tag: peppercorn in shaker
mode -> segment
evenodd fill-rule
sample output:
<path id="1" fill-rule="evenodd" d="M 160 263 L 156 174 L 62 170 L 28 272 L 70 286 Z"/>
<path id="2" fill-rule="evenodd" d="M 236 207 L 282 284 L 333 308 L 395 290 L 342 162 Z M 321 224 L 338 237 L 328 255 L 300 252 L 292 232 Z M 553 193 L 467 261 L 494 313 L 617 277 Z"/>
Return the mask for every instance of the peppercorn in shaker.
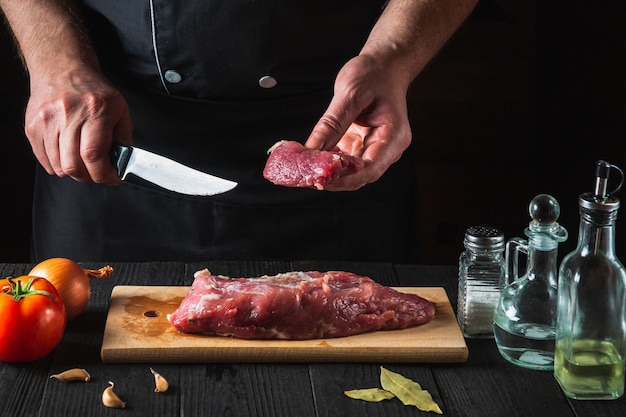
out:
<path id="1" fill-rule="evenodd" d="M 467 229 L 464 240 L 465 251 L 461 253 L 459 260 L 459 269 L 457 317 L 463 335 L 468 338 L 493 338 L 493 324 L 494 310 L 505 284 L 505 260 L 503 255 L 505 244 L 504 234 L 498 228 L 483 226 L 474 226 Z"/>

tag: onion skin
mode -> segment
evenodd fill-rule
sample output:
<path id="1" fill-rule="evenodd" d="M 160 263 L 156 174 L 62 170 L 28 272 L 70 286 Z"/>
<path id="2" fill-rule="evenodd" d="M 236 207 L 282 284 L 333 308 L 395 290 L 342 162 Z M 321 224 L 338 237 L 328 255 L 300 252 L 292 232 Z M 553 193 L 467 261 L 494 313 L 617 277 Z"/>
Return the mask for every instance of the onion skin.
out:
<path id="1" fill-rule="evenodd" d="M 113 268 L 108 265 L 98 270 L 93 270 L 82 268 L 78 263 L 66 258 L 50 258 L 39 263 L 30 271 L 28 275 L 44 278 L 51 282 L 57 290 L 66 307 L 67 321 L 71 320 L 82 314 L 88 303 L 90 296 L 90 278 L 108 278 L 113 272 Z"/>

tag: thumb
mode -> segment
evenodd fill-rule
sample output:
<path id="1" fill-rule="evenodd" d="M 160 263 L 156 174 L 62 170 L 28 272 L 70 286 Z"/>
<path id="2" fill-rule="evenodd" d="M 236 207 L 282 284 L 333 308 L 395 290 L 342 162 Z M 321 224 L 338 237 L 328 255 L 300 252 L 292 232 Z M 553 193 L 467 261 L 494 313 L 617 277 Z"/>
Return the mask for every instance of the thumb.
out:
<path id="1" fill-rule="evenodd" d="M 342 99 L 334 96 L 325 112 L 315 125 L 305 143 L 306 147 L 311 149 L 332 150 L 346 132 L 358 115 L 358 109 L 346 99 Z"/>

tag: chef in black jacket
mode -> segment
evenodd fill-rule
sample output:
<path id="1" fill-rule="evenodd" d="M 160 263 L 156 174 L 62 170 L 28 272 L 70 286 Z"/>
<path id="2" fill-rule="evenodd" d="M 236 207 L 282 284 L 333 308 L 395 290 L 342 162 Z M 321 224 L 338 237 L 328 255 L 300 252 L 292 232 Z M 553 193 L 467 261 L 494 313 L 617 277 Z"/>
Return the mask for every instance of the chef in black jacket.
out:
<path id="1" fill-rule="evenodd" d="M 477 0 L 392 0 L 250 1 L 85 0 L 73 6 L 59 0 L 0 0 L 0 4 L 14 33 L 30 75 L 31 96 L 26 111 L 26 133 L 38 162 L 34 197 L 32 261 L 60 256 L 79 261 L 118 261 L 242 259 L 329 259 L 406 262 L 417 262 L 416 191 L 406 100 L 408 86 L 469 14 Z M 185 164 L 239 183 L 233 191 L 210 197 L 178 195 L 144 183 L 121 183 L 108 159 L 108 150 L 113 142 L 134 145 L 159 153 Z M 330 149 L 336 147 L 364 158 L 366 166 L 361 172 L 330 184 L 325 191 L 279 187 L 262 178 L 268 148 L 280 139 L 297 140 L 311 148 Z"/>

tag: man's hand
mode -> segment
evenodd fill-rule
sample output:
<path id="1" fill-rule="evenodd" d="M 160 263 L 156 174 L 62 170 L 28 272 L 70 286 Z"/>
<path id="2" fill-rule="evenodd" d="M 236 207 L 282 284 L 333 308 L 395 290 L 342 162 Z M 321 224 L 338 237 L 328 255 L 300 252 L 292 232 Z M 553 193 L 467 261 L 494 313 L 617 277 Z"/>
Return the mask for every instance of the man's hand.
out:
<path id="1" fill-rule="evenodd" d="M 109 152 L 112 142 L 132 144 L 132 123 L 126 101 L 97 70 L 87 67 L 80 67 L 72 70 L 56 70 L 42 77 L 31 78 L 31 93 L 26 112 L 25 131 L 37 159 L 49 174 L 61 177 L 71 177 L 82 183 L 118 184 L 120 180 L 111 163 Z"/>
<path id="2" fill-rule="evenodd" d="M 379 179 L 388 168 L 399 159 L 413 139 L 408 119 L 406 96 L 410 84 L 443 46 L 471 12 L 478 0 L 440 0 L 436 2 L 425 0 L 389 0 L 382 14 L 370 34 L 359 55 L 348 62 L 340 71 L 335 82 L 334 96 L 328 108 L 313 130 L 305 144 L 308 148 L 329 150 L 336 146 L 344 152 L 363 157 L 365 164 L 364 169 L 354 174 L 328 183 L 325 189 L 337 191 L 358 189 Z"/>
<path id="3" fill-rule="evenodd" d="M 119 184 L 120 180 L 110 160 L 109 153 L 112 142 L 132 144 L 132 125 L 127 104 L 120 94 L 101 73 L 98 60 L 75 7 L 75 1 L 65 0 L 0 0 L 0 6 L 12 29 L 30 78 L 30 96 L 25 116 L 25 131 L 37 159 L 49 174 L 61 177 L 71 177 L 83 183 Z"/>
<path id="4" fill-rule="evenodd" d="M 411 132 L 407 113 L 406 88 L 389 80 L 389 73 L 371 58 L 365 55 L 360 55 L 349 61 L 340 71 L 335 82 L 334 96 L 328 108 L 313 130 L 305 144 L 308 148 L 330 150 L 336 148 L 348 154 L 361 157 L 365 163 L 364 168 L 355 174 L 332 181 L 324 188 L 331 191 L 344 191 L 355 190 L 375 181 L 395 162 L 399 159 L 411 142 Z"/>

